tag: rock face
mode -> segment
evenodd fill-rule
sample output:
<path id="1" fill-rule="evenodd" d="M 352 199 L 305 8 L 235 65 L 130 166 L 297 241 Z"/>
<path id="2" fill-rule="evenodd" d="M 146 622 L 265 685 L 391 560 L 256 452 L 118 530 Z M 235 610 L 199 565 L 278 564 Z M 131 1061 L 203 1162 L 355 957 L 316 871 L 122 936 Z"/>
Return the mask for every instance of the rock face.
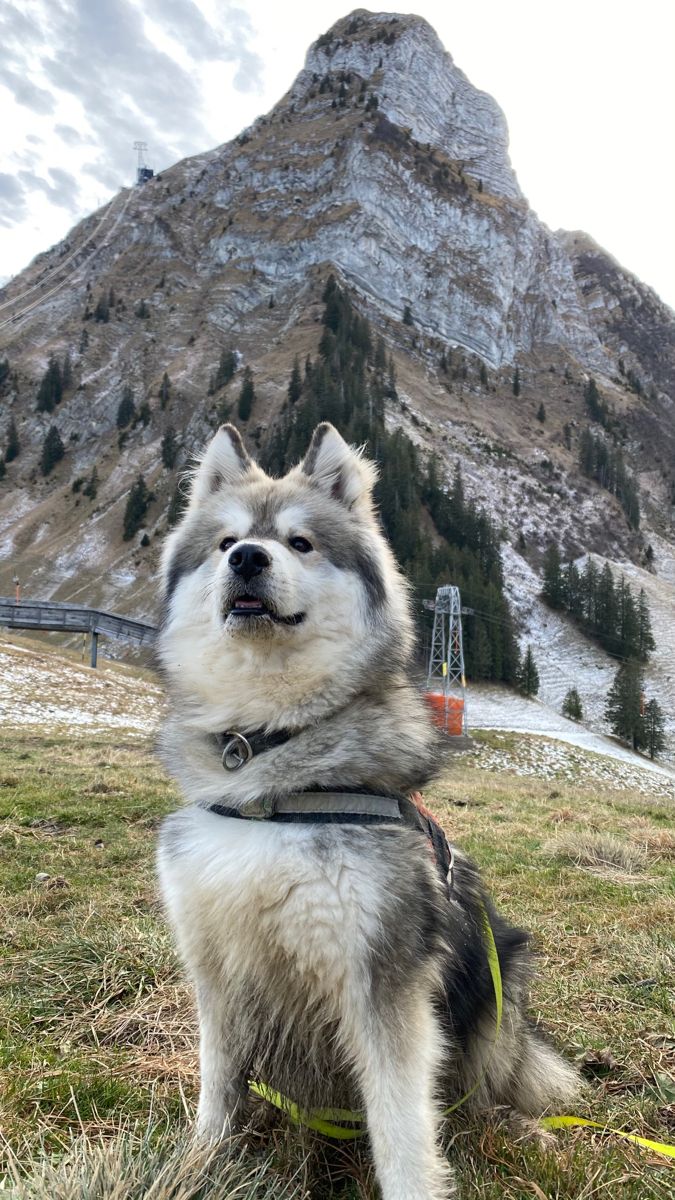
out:
<path id="1" fill-rule="evenodd" d="M 433 29 L 421 18 L 374 14 L 361 10 L 339 22 L 309 50 L 304 70 L 291 90 L 291 97 L 311 91 L 315 75 L 324 78 L 327 73 L 353 73 L 361 80 L 372 81 L 378 89 L 380 111 L 396 126 L 408 129 L 413 138 L 443 151 L 448 159 L 462 163 L 466 174 L 483 182 L 491 194 L 522 200 L 522 195 L 508 157 L 508 133 L 504 115 L 490 96 L 474 88 L 444 49 Z"/>
<path id="2" fill-rule="evenodd" d="M 528 207 L 509 160 L 506 122 L 495 101 L 469 84 L 425 20 L 358 11 L 338 22 L 310 48 L 303 70 L 278 105 L 230 143 L 174 166 L 142 187 L 126 190 L 37 260 L 0 293 L 0 356 L 9 359 L 10 375 L 0 385 L 0 449 L 11 414 L 23 448 L 0 482 L 0 592 L 7 593 L 15 570 L 33 595 L 69 596 L 140 615 L 153 615 L 154 595 L 150 580 L 178 470 L 237 396 L 238 379 L 209 394 L 220 353 L 230 347 L 253 369 L 257 397 L 247 431 L 254 449 L 282 405 L 293 358 L 317 353 L 323 281 L 334 271 L 386 342 L 398 374 L 398 402 L 392 402 L 388 420 L 403 425 L 422 449 L 439 449 L 449 472 L 461 458 L 469 490 L 496 512 L 528 569 L 513 577 L 535 578 L 542 548 L 553 535 L 569 554 L 591 549 L 616 561 L 643 562 L 648 542 L 666 548 L 653 567 L 670 556 L 675 444 L 675 315 L 584 234 L 552 233 Z M 626 459 L 642 485 L 643 533 L 631 532 L 615 499 L 578 474 L 579 433 L 591 420 L 583 398 L 589 375 L 593 375 Z M 122 515 L 130 483 L 142 471 L 155 496 L 146 520 L 150 547 L 121 541 Z M 36 413 L 36 390 L 51 353 L 61 360 L 69 353 L 73 379 L 55 413 Z M 45 480 L 37 469 L 41 443 L 55 421 L 67 449 L 64 459 Z M 117 410 L 124 387 L 131 387 L 140 420 L 118 436 Z M 161 466 L 160 443 L 170 425 L 182 445 L 174 470 Z M 97 466 L 98 495 L 86 499 L 78 482 Z"/>

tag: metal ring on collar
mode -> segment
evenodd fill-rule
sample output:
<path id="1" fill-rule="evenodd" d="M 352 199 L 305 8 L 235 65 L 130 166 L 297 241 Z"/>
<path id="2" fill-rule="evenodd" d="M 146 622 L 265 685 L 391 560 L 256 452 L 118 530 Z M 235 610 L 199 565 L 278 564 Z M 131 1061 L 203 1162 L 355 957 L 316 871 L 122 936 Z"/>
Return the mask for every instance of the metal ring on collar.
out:
<path id="1" fill-rule="evenodd" d="M 236 732 L 225 735 L 229 738 L 223 749 L 221 759 L 224 769 L 229 771 L 238 770 L 253 757 L 253 749 L 245 736 Z"/>

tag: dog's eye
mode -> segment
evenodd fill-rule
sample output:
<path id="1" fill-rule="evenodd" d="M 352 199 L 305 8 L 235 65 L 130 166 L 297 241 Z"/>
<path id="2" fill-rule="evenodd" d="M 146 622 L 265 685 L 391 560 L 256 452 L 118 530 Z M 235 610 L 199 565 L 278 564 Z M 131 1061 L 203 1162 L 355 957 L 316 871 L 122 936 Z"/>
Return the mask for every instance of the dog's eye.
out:
<path id="1" fill-rule="evenodd" d="M 294 537 L 289 540 L 289 545 L 298 552 L 304 554 L 309 553 L 313 548 L 312 544 L 304 537 Z"/>
<path id="2" fill-rule="evenodd" d="M 219 543 L 219 549 L 224 552 L 228 550 L 234 545 L 235 545 L 238 539 L 234 537 L 226 537 Z"/>

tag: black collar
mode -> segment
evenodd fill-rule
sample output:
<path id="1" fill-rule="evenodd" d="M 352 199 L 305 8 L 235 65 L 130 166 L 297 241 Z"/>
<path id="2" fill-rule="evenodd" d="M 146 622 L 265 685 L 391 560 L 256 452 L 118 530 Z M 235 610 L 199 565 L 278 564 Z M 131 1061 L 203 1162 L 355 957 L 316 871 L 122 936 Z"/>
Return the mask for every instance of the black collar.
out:
<path id="1" fill-rule="evenodd" d="M 281 730 L 269 733 L 259 729 L 245 734 L 234 730 L 229 730 L 217 735 L 218 744 L 221 751 L 221 759 L 224 769 L 232 772 L 242 767 L 256 755 L 286 743 L 299 731 Z"/>

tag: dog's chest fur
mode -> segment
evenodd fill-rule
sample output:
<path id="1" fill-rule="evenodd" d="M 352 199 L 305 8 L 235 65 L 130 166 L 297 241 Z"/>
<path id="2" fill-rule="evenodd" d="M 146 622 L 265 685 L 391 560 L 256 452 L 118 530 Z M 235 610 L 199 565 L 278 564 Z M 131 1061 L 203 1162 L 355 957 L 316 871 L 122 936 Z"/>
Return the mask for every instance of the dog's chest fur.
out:
<path id="1" fill-rule="evenodd" d="M 210 954 L 216 955 L 222 972 L 254 978 L 270 973 L 271 959 L 283 955 L 305 981 L 314 979 L 316 991 L 329 996 L 363 943 L 364 953 L 377 933 L 382 872 L 365 873 L 352 848 L 338 834 L 331 835 L 318 827 L 273 825 L 264 822 L 231 820 L 197 808 L 173 815 L 165 824 L 160 845 L 160 868 L 171 913 L 179 925 L 184 951 L 195 941 L 207 940 Z"/>
<path id="2" fill-rule="evenodd" d="M 332 1103 L 350 1094 L 344 1086 L 338 1028 L 343 1028 L 355 994 L 395 996 L 413 965 L 417 971 L 426 957 L 433 974 L 438 970 L 443 895 L 421 835 L 407 830 L 273 824 L 225 818 L 195 807 L 173 814 L 165 821 L 160 838 L 159 865 L 164 895 L 184 959 L 203 987 L 213 988 L 238 1060 L 290 1095 L 300 1094 L 306 1103 Z"/>

